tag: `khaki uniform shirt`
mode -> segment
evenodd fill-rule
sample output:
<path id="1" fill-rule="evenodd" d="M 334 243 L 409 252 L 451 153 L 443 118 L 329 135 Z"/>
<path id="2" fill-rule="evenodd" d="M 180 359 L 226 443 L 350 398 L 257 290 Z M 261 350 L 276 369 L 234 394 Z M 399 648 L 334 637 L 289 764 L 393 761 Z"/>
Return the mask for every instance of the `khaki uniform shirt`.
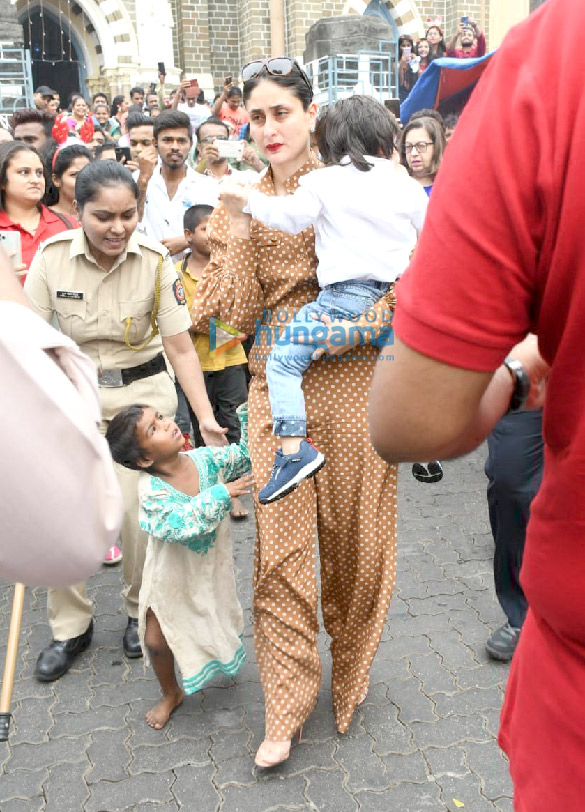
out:
<path id="1" fill-rule="evenodd" d="M 65 231 L 48 240 L 36 254 L 26 280 L 25 291 L 36 312 L 48 322 L 55 313 L 61 331 L 75 341 L 100 369 L 126 369 L 149 361 L 162 351 L 161 337 L 172 336 L 189 329 L 191 322 L 181 283 L 166 249 L 155 241 L 141 234 L 132 234 L 126 250 L 117 258 L 110 272 L 101 268 L 91 254 L 83 229 Z M 125 344 L 126 320 L 131 319 L 128 343 L 139 347 L 151 334 L 151 318 L 155 303 L 155 286 L 158 262 L 161 256 L 165 257 L 162 264 L 160 303 L 156 318 L 160 333 L 142 350 L 134 351 Z"/>

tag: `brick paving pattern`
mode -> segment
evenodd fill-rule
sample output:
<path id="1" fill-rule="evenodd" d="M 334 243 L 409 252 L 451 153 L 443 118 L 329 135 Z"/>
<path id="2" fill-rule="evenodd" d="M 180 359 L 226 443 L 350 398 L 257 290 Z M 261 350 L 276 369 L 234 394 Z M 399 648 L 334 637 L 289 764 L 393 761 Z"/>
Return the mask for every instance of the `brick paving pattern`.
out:
<path id="1" fill-rule="evenodd" d="M 287 763 L 270 772 L 255 771 L 252 757 L 263 734 L 263 699 L 253 652 L 251 620 L 253 522 L 233 523 L 240 598 L 245 609 L 247 661 L 235 679 L 216 678 L 207 689 L 187 699 L 163 731 L 150 730 L 143 714 L 159 693 L 154 676 L 140 661 L 125 660 L 120 643 L 127 619 L 119 610 L 119 568 L 102 570 L 90 582 L 97 608 L 93 643 L 61 681 L 41 685 L 32 675 L 38 651 L 49 641 L 44 589 L 27 590 L 13 706 L 14 719 L 9 742 L 0 744 L 0 812 L 260 812 L 283 810 L 322 812 L 495 812 L 512 812 L 512 789 L 506 763 L 495 742 L 507 666 L 489 661 L 484 650 L 485 639 L 504 619 L 494 596 L 491 569 L 493 546 L 487 519 L 483 449 L 463 459 L 445 464 L 445 479 L 434 487 L 416 483 L 404 465 L 399 482 L 399 577 L 384 636 L 371 673 L 371 689 L 346 736 L 338 736 L 333 725 L 326 634 L 319 636 L 325 676 L 317 705 Z M 0 654 L 3 662 L 10 610 L 11 590 L 0 585 Z"/>

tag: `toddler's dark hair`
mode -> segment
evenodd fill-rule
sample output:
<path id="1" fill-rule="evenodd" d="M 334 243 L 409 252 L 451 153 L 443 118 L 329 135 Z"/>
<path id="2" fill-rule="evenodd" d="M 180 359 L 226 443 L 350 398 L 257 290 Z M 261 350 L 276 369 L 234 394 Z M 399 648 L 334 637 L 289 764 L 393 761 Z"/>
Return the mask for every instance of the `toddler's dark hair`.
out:
<path id="1" fill-rule="evenodd" d="M 371 97 L 356 95 L 336 102 L 319 118 L 316 128 L 316 137 L 320 154 L 325 164 L 330 165 L 340 164 L 344 156 L 348 156 L 355 167 L 361 171 L 369 171 L 373 165 L 366 160 L 365 155 L 392 158 L 399 129 L 395 119 L 386 107 Z"/>
<path id="2" fill-rule="evenodd" d="M 125 408 L 116 414 L 110 423 L 105 434 L 114 461 L 129 469 L 140 471 L 145 470 L 138 465 L 139 460 L 145 458 L 146 454 L 140 446 L 138 442 L 136 429 L 138 423 L 142 417 L 143 411 L 148 406 L 141 404 L 135 404 Z"/>
<path id="3" fill-rule="evenodd" d="M 196 204 L 186 210 L 183 219 L 183 228 L 192 232 L 195 230 L 204 217 L 209 217 L 213 212 L 213 207 L 205 204 Z"/>

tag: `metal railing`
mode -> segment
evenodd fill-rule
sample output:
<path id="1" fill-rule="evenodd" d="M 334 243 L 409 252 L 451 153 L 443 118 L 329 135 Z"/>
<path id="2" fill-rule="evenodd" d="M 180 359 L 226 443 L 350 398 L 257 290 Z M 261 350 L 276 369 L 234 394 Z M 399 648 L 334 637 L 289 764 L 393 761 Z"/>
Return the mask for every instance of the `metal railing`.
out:
<path id="1" fill-rule="evenodd" d="M 394 48 L 390 51 L 360 51 L 355 54 L 340 54 L 322 57 L 306 64 L 305 68 L 313 84 L 314 99 L 320 107 L 325 107 L 340 99 L 356 94 L 372 96 L 382 102 L 398 96 L 397 83 L 397 63 L 396 52 Z"/>
<path id="2" fill-rule="evenodd" d="M 33 107 L 33 86 L 30 53 L 27 49 L 15 47 L 13 43 L 0 42 L 0 115 L 3 119 L 19 108 Z"/>

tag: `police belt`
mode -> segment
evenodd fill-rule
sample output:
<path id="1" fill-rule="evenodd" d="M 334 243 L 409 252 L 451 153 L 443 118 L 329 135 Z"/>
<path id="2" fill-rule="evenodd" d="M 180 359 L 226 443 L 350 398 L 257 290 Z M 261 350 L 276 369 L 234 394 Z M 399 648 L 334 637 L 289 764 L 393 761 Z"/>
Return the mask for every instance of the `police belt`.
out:
<path id="1" fill-rule="evenodd" d="M 101 387 L 113 388 L 125 386 L 137 380 L 145 378 L 166 371 L 166 366 L 163 354 L 161 352 L 151 360 L 140 365 L 125 369 L 98 370 L 98 385 Z"/>

